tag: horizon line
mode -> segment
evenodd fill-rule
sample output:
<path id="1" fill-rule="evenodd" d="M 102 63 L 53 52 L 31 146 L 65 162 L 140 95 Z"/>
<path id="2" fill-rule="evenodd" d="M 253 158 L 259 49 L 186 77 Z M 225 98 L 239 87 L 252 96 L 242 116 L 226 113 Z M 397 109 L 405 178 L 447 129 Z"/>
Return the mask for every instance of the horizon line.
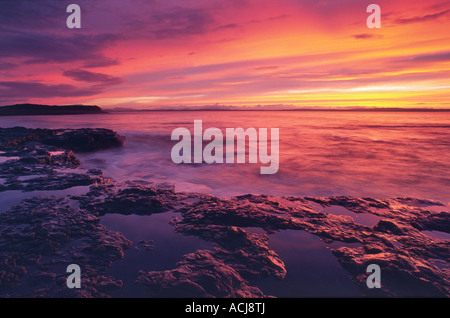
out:
<path id="1" fill-rule="evenodd" d="M 117 109 L 112 108 L 110 109 L 104 109 L 105 112 L 144 112 L 181 111 L 179 112 L 186 111 L 351 111 L 390 112 L 450 112 L 450 108 L 296 108 L 288 109 L 290 108 L 278 109 L 266 109 L 246 108 L 237 107 L 233 108 L 216 108 L 206 108 L 202 109 L 198 108 L 197 109 L 189 108 L 184 109 L 178 108 L 173 108 L 163 109 L 159 108 L 155 109 L 132 109 L 134 108 L 127 109 L 123 108 Z"/>
<path id="2" fill-rule="evenodd" d="M 314 107 L 298 107 L 291 105 L 271 105 L 243 106 L 221 105 L 187 106 L 183 108 L 180 106 L 167 106 L 167 108 L 151 108 L 143 109 L 120 107 L 114 107 L 110 108 L 97 105 L 71 104 L 61 105 L 52 105 L 29 103 L 16 103 L 18 104 L 0 106 L 0 108 L 6 107 L 28 105 L 60 107 L 73 106 L 83 107 L 96 106 L 100 108 L 104 112 L 133 112 L 178 111 L 359 111 L 382 112 L 449 112 L 450 108 L 426 108 L 422 107 L 418 108 L 410 107 L 367 107 L 363 106 L 347 107 L 322 107 L 318 106 Z M 274 108 L 276 107 L 281 107 L 278 109 Z"/>

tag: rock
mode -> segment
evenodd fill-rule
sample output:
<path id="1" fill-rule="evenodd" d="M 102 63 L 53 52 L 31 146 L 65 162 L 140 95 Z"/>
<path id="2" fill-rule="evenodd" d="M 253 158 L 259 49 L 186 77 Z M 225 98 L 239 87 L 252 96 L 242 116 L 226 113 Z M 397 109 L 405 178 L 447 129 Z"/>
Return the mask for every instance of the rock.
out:
<path id="1" fill-rule="evenodd" d="M 404 226 L 403 226 L 397 222 L 392 220 L 381 220 L 374 226 L 374 230 L 387 233 L 391 233 L 397 235 L 401 235 L 405 234 L 406 229 L 405 231 Z"/>
<path id="2" fill-rule="evenodd" d="M 15 190 L 29 191 L 46 190 L 61 190 L 79 186 L 86 186 L 98 183 L 107 183 L 112 180 L 104 178 L 102 172 L 95 169 L 88 171 L 82 169 L 79 161 L 71 150 L 64 150 L 43 143 L 56 138 L 62 138 L 67 134 L 73 134 L 88 137 L 92 133 L 91 137 L 98 143 L 102 140 L 97 138 L 98 130 L 86 130 L 76 133 L 74 131 L 31 129 L 16 127 L 17 128 L 0 129 L 0 150 L 4 152 L 3 156 L 7 156 L 15 159 L 0 164 L 0 178 L 7 180 L 0 187 L 0 191 Z M 120 138 L 113 133 L 107 132 L 111 136 L 115 136 L 117 143 Z M 71 144 L 63 145 L 64 149 Z"/>
<path id="3" fill-rule="evenodd" d="M 103 291 L 111 284 L 99 283 L 99 276 L 107 270 L 113 261 L 123 257 L 124 250 L 130 247 L 131 243 L 120 234 L 109 231 L 103 226 L 99 224 L 99 218 L 84 210 L 71 208 L 70 200 L 66 198 L 37 197 L 25 200 L 8 211 L 0 214 L 0 273 L 0 296 L 17 297 L 54 297 L 68 294 L 72 297 L 87 296 L 104 296 Z M 68 290 L 64 280 L 60 282 L 59 277 L 66 276 L 66 266 L 75 263 L 81 267 L 83 275 L 83 290 Z"/>
<path id="4" fill-rule="evenodd" d="M 376 254 L 383 253 L 385 249 L 382 245 L 378 244 L 366 244 L 364 247 L 364 249 L 365 253 L 370 254 Z"/>
<path id="5" fill-rule="evenodd" d="M 97 212 L 101 215 L 109 213 L 148 215 L 155 213 L 159 213 L 167 211 L 173 207 L 173 199 L 177 197 L 172 190 L 160 189 L 156 189 L 151 187 L 139 186 L 138 187 L 132 186 L 131 187 L 122 189 L 119 187 L 112 188 L 98 187 L 93 190 L 96 196 L 108 194 L 104 200 L 97 201 L 87 200 L 81 200 L 84 207 Z M 93 193 L 92 192 L 87 194 L 89 195 Z"/>
<path id="6" fill-rule="evenodd" d="M 433 266 L 426 265 L 411 254 L 407 252 L 400 253 L 386 252 L 371 254 L 366 254 L 363 248 L 353 248 L 342 247 L 333 251 L 343 265 L 353 276 L 353 280 L 359 285 L 361 290 L 366 296 L 379 297 L 417 297 L 418 294 L 422 297 L 448 297 L 449 291 L 449 280 Z M 381 289 L 367 289 L 366 282 L 367 277 L 366 270 L 370 264 L 376 264 L 380 266 L 381 270 Z"/>
<path id="7" fill-rule="evenodd" d="M 77 152 L 86 152 L 117 147 L 121 147 L 126 139 L 110 129 L 53 129 L 29 129 L 21 127 L 14 128 L 0 128 L 0 142 L 7 147 L 15 147 L 33 141 L 37 141 L 43 144 L 54 146 L 60 149 L 68 149 Z"/>
<path id="8" fill-rule="evenodd" d="M 120 136 L 116 133 L 107 129 L 78 129 L 74 130 L 64 130 L 59 135 L 59 131 L 55 134 L 45 136 L 41 141 L 45 144 L 55 146 L 64 149 L 69 149 L 76 152 L 87 152 L 118 147 L 122 146 L 124 142 L 124 137 Z"/>
<path id="9" fill-rule="evenodd" d="M 450 233 L 450 213 L 446 212 L 440 212 L 438 213 L 431 213 L 427 218 L 421 217 L 417 217 L 416 220 L 412 220 L 411 223 L 416 227 L 422 230 L 438 231 Z"/>
<path id="10" fill-rule="evenodd" d="M 234 268 L 215 257 L 215 251 L 199 250 L 197 252 L 185 255 L 182 261 L 178 262 L 176 268 L 172 270 L 157 272 L 142 272 L 138 278 L 136 283 L 144 285 L 148 291 L 150 296 L 157 297 L 183 297 L 188 298 L 210 297 L 233 298 L 244 297 L 248 298 L 263 297 L 264 295 L 257 287 L 249 286 Z"/>

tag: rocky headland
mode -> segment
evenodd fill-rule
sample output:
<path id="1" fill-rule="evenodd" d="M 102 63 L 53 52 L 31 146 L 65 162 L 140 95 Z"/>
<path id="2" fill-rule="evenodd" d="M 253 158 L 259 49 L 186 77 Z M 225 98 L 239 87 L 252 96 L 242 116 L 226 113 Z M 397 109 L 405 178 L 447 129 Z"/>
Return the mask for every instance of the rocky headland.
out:
<path id="1" fill-rule="evenodd" d="M 75 153 L 122 146 L 124 138 L 107 129 L 60 130 L 15 128 L 0 129 L 0 195 L 6 195 L 11 191 L 31 192 L 40 190 L 51 191 L 85 187 L 84 194 L 58 196 L 54 195 L 36 196 L 25 199 L 0 213 L 0 297 L 109 297 L 124 287 L 124 282 L 111 275 L 108 270 L 114 262 L 123 258 L 127 249 L 133 248 L 133 243 L 121 233 L 110 230 L 100 223 L 100 218 L 106 214 L 145 215 L 173 212 L 177 215 L 170 222 L 175 232 L 188 236 L 194 236 L 212 244 L 212 249 L 201 249 L 187 254 L 172 268 L 156 271 L 139 271 L 133 284 L 144 291 L 143 297 L 272 297 L 258 288 L 258 282 L 264 278 L 285 279 L 287 272 L 284 261 L 268 244 L 271 235 L 282 230 L 305 231 L 319 237 L 325 242 L 357 243 L 331 249 L 333 254 L 349 274 L 363 296 L 374 297 L 450 297 L 450 240 L 429 236 L 426 231 L 450 232 L 450 214 L 443 203 L 431 200 L 408 198 L 375 199 L 344 196 L 336 197 L 277 197 L 266 195 L 245 195 L 229 198 L 220 198 L 207 194 L 175 191 L 174 186 L 133 181 L 119 182 L 104 176 L 101 170 L 83 168 Z M 359 223 L 349 215 L 337 215 L 325 212 L 324 207 L 341 206 L 356 214 L 377 216 L 380 220 L 372 226 Z M 66 285 L 66 266 L 75 263 L 82 267 L 82 289 L 69 289 Z M 378 264 L 382 269 L 382 289 L 368 289 L 366 285 L 366 269 L 369 264 Z"/>
<path id="2" fill-rule="evenodd" d="M 99 106 L 83 105 L 72 105 L 56 106 L 33 104 L 15 104 L 17 105 L 0 106 L 0 116 L 13 116 L 36 115 L 66 115 L 89 114 L 98 114 L 105 113 Z"/>

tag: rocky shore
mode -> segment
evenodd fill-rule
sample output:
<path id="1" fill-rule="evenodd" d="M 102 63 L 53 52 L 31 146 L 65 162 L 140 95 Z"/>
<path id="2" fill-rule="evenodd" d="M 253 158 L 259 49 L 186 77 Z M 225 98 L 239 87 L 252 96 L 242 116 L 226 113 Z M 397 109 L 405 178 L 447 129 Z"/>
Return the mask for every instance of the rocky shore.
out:
<path id="1" fill-rule="evenodd" d="M 109 297 L 124 287 L 124 282 L 111 275 L 108 270 L 114 262 L 124 258 L 125 251 L 133 247 L 133 243 L 121 233 L 110 230 L 100 223 L 100 218 L 106 214 L 141 215 L 175 212 L 176 216 L 170 221 L 174 231 L 212 243 L 212 249 L 201 249 L 187 254 L 172 268 L 156 271 L 139 271 L 134 286 L 143 290 L 143 297 L 272 297 L 258 287 L 259 281 L 266 278 L 285 279 L 287 272 L 284 261 L 268 244 L 272 234 L 284 230 L 306 231 L 321 238 L 325 242 L 358 243 L 331 249 L 333 254 L 349 274 L 363 296 L 374 297 L 450 297 L 450 240 L 429 236 L 427 231 L 450 233 L 450 214 L 442 202 L 412 198 L 393 198 L 381 200 L 372 198 L 336 197 L 275 197 L 267 195 L 246 195 L 225 199 L 206 194 L 175 191 L 174 186 L 130 181 L 121 183 L 104 176 L 101 170 L 83 168 L 75 153 L 122 146 L 124 138 L 107 129 L 56 130 L 16 128 L 0 129 L 0 195 L 7 195 L 12 191 L 55 191 L 85 186 L 84 194 L 35 196 L 21 201 L 0 214 L 0 297 Z M 66 266 L 77 263 L 82 269 L 82 289 L 69 289 L 66 285 Z M 366 269 L 369 264 L 378 264 L 382 269 L 382 289 L 368 289 L 366 285 Z M 349 215 L 338 215 L 326 212 L 326 207 L 343 207 L 357 215 L 373 215 L 380 219 L 372 226 L 360 223 Z"/>

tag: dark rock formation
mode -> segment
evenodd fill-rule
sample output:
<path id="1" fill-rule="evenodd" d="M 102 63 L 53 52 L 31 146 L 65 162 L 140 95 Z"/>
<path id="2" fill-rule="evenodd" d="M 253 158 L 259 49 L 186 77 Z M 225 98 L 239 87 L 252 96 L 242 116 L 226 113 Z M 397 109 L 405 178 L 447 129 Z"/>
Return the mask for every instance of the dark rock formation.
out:
<path id="1" fill-rule="evenodd" d="M 167 189 L 160 191 L 154 187 L 138 186 L 131 184 L 104 185 L 93 187 L 91 192 L 79 198 L 86 209 L 93 209 L 101 213 L 130 213 L 133 209 L 141 214 L 159 213 L 169 209 L 181 212 L 182 218 L 175 218 L 172 223 L 177 231 L 186 235 L 193 235 L 216 244 L 217 248 L 210 251 L 200 251 L 188 255 L 171 270 L 156 272 L 142 272 L 137 282 L 145 286 L 151 296 L 164 295 L 171 297 L 188 297 L 195 294 L 204 297 L 235 297 L 239 295 L 263 296 L 257 287 L 259 279 L 270 277 L 282 279 L 287 275 L 284 263 L 268 245 L 269 234 L 284 229 L 303 230 L 319 236 L 326 242 L 338 241 L 348 243 L 360 243 L 362 247 L 345 247 L 334 249 L 333 252 L 361 289 L 361 294 L 369 296 L 420 296 L 443 297 L 450 295 L 450 277 L 448 272 L 449 254 L 449 241 L 429 237 L 418 230 L 414 224 L 425 223 L 431 228 L 436 228 L 443 217 L 448 217 L 448 212 L 433 213 L 424 206 L 419 208 L 414 200 L 371 200 L 348 197 L 314 198 L 281 198 L 264 195 L 248 195 L 227 199 L 222 199 L 205 194 L 179 193 Z M 310 202 L 351 207 L 361 213 L 370 213 L 382 215 L 384 219 L 372 227 L 356 223 L 350 216 L 328 214 L 317 211 Z M 374 262 L 383 268 L 383 290 L 369 290 L 366 285 L 366 267 Z M 167 208 L 154 210 L 149 202 L 156 197 Z M 258 227 L 266 230 L 267 234 L 248 233 L 246 227 Z M 450 227 L 440 226 L 441 231 L 450 232 Z M 210 273 L 212 267 L 216 276 Z M 218 282 L 219 277 L 225 281 Z M 125 206 L 133 206 L 131 210 Z"/>
<path id="2" fill-rule="evenodd" d="M 120 146 L 125 140 L 113 131 L 102 129 L 60 130 L 38 129 L 29 129 L 18 127 L 6 129 L 0 128 L 0 144 L 1 158 L 5 159 L 5 163 L 0 163 L 0 178 L 5 180 L 0 186 L 0 191 L 13 190 L 33 191 L 40 190 L 60 190 L 78 186 L 86 186 L 96 183 L 108 182 L 109 180 L 103 177 L 101 170 L 91 170 L 81 169 L 79 161 L 71 150 L 64 150 L 72 148 L 81 151 L 94 150 Z"/>
<path id="3" fill-rule="evenodd" d="M 146 273 L 142 272 L 138 279 L 138 283 L 145 286 L 152 297 L 188 297 L 192 298 L 217 297 L 249 297 L 253 298 L 258 297 L 263 297 L 264 295 L 258 288 L 249 286 L 247 281 L 243 279 L 233 266 L 227 264 L 220 258 L 215 255 L 218 251 L 198 250 L 197 252 L 185 255 L 182 261 L 180 261 L 175 269 L 166 271 Z"/>
<path id="4" fill-rule="evenodd" d="M 111 148 L 122 146 L 125 140 L 124 137 L 119 135 L 112 130 L 104 129 L 57 129 L 53 130 L 47 129 L 29 129 L 21 127 L 13 128 L 0 128 L 0 143 L 2 147 L 11 148 L 21 146 L 22 150 L 27 142 L 34 141 L 62 149 L 66 149 L 77 152 L 87 152 Z"/>
<path id="5" fill-rule="evenodd" d="M 104 274 L 114 260 L 123 257 L 123 251 L 132 244 L 119 233 L 109 231 L 99 223 L 99 217 L 88 211 L 78 208 L 76 202 L 67 197 L 58 198 L 41 196 L 25 200 L 0 215 L 0 296 L 5 297 L 106 297 L 105 292 L 122 287 L 121 282 Z M 0 176 L 4 181 L 0 186 L 0 192 L 10 190 L 34 191 L 41 190 L 59 190 L 88 185 L 111 183 L 112 179 L 104 178 L 100 170 L 87 170 L 81 167 L 80 163 L 71 150 L 64 150 L 68 146 L 77 145 L 68 138 L 68 144 L 59 148 L 47 144 L 54 138 L 64 138 L 65 134 L 79 136 L 99 142 L 104 135 L 117 136 L 114 132 L 103 130 L 82 130 L 78 131 L 16 128 L 0 129 L 0 149 L 2 158 L 11 159 L 0 162 Z M 68 289 L 66 285 L 66 266 L 73 263 L 78 264 L 82 269 L 82 289 Z"/>
<path id="6" fill-rule="evenodd" d="M 121 282 L 105 275 L 106 271 L 114 260 L 122 258 L 125 249 L 130 247 L 131 243 L 119 233 L 109 231 L 103 226 L 99 224 L 99 218 L 87 211 L 71 207 L 73 203 L 69 198 L 36 197 L 24 201 L 7 212 L 0 214 L 0 295 L 4 297 L 105 297 L 107 289 L 121 287 Z M 82 269 L 82 289 L 69 289 L 66 285 L 67 274 L 66 269 L 69 264 L 78 264 Z"/>
<path id="7" fill-rule="evenodd" d="M 98 114 L 105 113 L 101 108 L 97 106 L 77 105 L 55 106 L 32 104 L 15 104 L 17 105 L 4 106 L 0 107 L 0 116 L 12 116 L 35 115 L 64 115 L 87 114 Z"/>
<path id="8" fill-rule="evenodd" d="M 123 137 L 112 131 L 107 129 L 78 129 L 76 130 L 71 130 L 57 131 L 54 134 L 46 136 L 42 139 L 42 143 L 65 149 L 69 149 L 76 152 L 87 152 L 118 147 L 122 146 L 124 141 Z"/>
<path id="9" fill-rule="evenodd" d="M 87 194 L 88 198 L 83 200 L 83 207 L 102 215 L 109 213 L 147 215 L 168 211 L 174 207 L 177 202 L 178 198 L 174 192 L 173 188 L 168 189 L 164 188 L 154 188 L 128 183 L 128 187 L 120 187 L 122 186 L 111 187 L 107 185 L 100 185 L 91 188 L 91 191 Z M 103 200 L 92 199 L 96 196 L 106 193 L 107 197 Z"/>

